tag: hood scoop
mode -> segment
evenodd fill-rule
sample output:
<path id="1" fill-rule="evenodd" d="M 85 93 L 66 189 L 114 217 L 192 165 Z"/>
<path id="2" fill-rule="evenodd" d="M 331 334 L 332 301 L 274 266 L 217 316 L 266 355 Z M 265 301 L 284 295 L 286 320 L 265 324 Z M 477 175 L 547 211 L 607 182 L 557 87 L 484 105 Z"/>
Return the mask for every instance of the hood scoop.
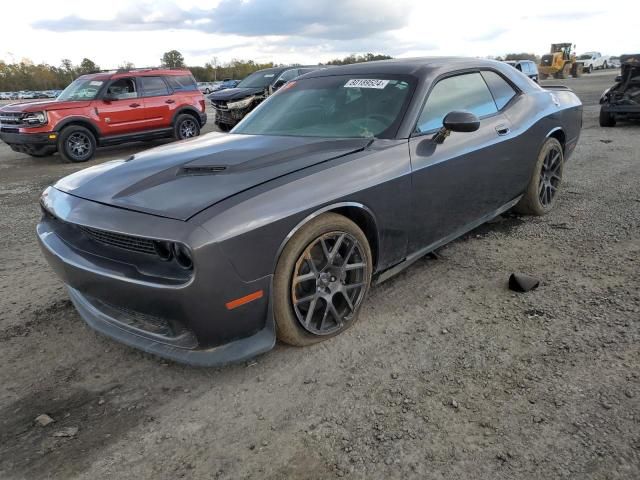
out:
<path id="1" fill-rule="evenodd" d="M 191 166 L 187 165 L 182 167 L 178 172 L 178 175 L 186 176 L 201 175 L 214 175 L 221 172 L 225 171 L 227 168 L 227 166 L 221 165 L 217 165 L 205 166 L 207 165 L 199 166 Z"/>

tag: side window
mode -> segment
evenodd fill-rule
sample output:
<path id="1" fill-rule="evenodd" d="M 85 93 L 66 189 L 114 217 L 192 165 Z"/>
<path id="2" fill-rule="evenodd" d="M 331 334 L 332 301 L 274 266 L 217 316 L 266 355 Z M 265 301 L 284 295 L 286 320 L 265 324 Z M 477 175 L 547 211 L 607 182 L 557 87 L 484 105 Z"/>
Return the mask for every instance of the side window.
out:
<path id="1" fill-rule="evenodd" d="M 298 76 L 298 70 L 296 69 L 292 69 L 294 70 L 289 70 L 284 72 L 279 78 L 279 80 L 286 82 L 295 78 Z"/>
<path id="2" fill-rule="evenodd" d="M 167 85 L 161 77 L 140 77 L 143 92 L 145 97 L 157 96 L 161 96 L 168 95 L 169 91 Z"/>
<path id="3" fill-rule="evenodd" d="M 171 88 L 175 91 L 193 91 L 197 90 L 197 86 L 195 81 L 193 77 L 188 75 L 172 75 L 164 77 Z"/>
<path id="4" fill-rule="evenodd" d="M 515 90 L 499 75 L 497 73 L 490 71 L 483 71 L 482 74 L 494 98 L 498 110 L 501 110 L 516 94 Z"/>
<path id="5" fill-rule="evenodd" d="M 424 106 L 416 127 L 417 132 L 426 132 L 436 129 L 441 128 L 444 117 L 450 112 L 456 110 L 465 110 L 473 113 L 480 117 L 497 113 L 496 105 L 488 88 L 480 73 L 469 73 L 446 78 L 438 82 L 432 90 Z"/>
<path id="6" fill-rule="evenodd" d="M 122 78 L 117 80 L 110 84 L 107 90 L 107 95 L 112 96 L 118 99 L 129 99 L 138 97 L 135 80 L 132 78 Z"/>

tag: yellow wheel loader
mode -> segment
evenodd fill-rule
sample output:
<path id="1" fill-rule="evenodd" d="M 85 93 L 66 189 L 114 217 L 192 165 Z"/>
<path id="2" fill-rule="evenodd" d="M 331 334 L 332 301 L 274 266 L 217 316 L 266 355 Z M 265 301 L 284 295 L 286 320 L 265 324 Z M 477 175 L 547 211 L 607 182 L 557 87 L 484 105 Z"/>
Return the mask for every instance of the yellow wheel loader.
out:
<path id="1" fill-rule="evenodd" d="M 538 67 L 539 73 L 541 79 L 546 79 L 552 76 L 558 79 L 562 79 L 566 78 L 570 75 L 577 79 L 582 73 L 582 65 L 576 62 L 575 46 L 570 43 L 559 43 L 551 45 L 550 53 L 542 56 L 541 61 Z"/>

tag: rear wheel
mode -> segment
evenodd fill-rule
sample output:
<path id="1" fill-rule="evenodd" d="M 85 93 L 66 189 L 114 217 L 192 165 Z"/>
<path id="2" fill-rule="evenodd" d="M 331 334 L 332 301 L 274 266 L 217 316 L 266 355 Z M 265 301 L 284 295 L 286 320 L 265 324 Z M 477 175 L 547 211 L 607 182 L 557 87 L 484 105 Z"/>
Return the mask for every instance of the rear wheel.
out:
<path id="1" fill-rule="evenodd" d="M 278 262 L 274 279 L 274 309 L 278 338 L 289 345 L 302 346 L 313 344 L 339 334 L 355 323 L 361 305 L 369 288 L 372 271 L 372 256 L 366 236 L 355 223 L 340 215 L 328 213 L 316 218 L 301 228 L 286 245 Z"/>
<path id="2" fill-rule="evenodd" d="M 187 114 L 180 114 L 176 119 L 174 125 L 174 136 L 176 139 L 181 140 L 199 136 L 200 132 L 200 126 L 198 120 L 194 116 Z"/>
<path id="3" fill-rule="evenodd" d="M 616 124 L 616 119 L 614 115 L 610 113 L 605 111 L 601 108 L 599 116 L 599 123 L 601 127 L 614 127 Z"/>
<path id="4" fill-rule="evenodd" d="M 63 129 L 58 138 L 58 150 L 63 158 L 68 161 L 74 163 L 87 161 L 94 156 L 97 146 L 95 137 L 91 131 L 85 127 L 78 125 L 70 125 Z"/>
<path id="5" fill-rule="evenodd" d="M 515 207 L 514 210 L 521 214 L 541 216 L 549 212 L 555 204 L 557 194 L 562 182 L 564 159 L 562 146 L 558 140 L 554 138 L 548 138 L 541 149 L 531 178 L 527 189 L 523 197 Z"/>

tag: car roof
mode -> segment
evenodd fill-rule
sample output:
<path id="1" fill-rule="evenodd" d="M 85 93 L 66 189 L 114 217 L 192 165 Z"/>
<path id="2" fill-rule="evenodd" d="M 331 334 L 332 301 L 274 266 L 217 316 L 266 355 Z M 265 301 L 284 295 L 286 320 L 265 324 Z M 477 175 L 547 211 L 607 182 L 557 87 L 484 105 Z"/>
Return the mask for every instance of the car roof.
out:
<path id="1" fill-rule="evenodd" d="M 359 63 L 341 66 L 335 66 L 305 74 L 303 78 L 309 78 L 340 75 L 375 74 L 398 74 L 411 75 L 419 77 L 425 76 L 431 71 L 440 69 L 444 67 L 454 67 L 458 69 L 495 66 L 499 62 L 491 60 L 463 57 L 416 57 L 414 58 L 403 58 Z"/>

